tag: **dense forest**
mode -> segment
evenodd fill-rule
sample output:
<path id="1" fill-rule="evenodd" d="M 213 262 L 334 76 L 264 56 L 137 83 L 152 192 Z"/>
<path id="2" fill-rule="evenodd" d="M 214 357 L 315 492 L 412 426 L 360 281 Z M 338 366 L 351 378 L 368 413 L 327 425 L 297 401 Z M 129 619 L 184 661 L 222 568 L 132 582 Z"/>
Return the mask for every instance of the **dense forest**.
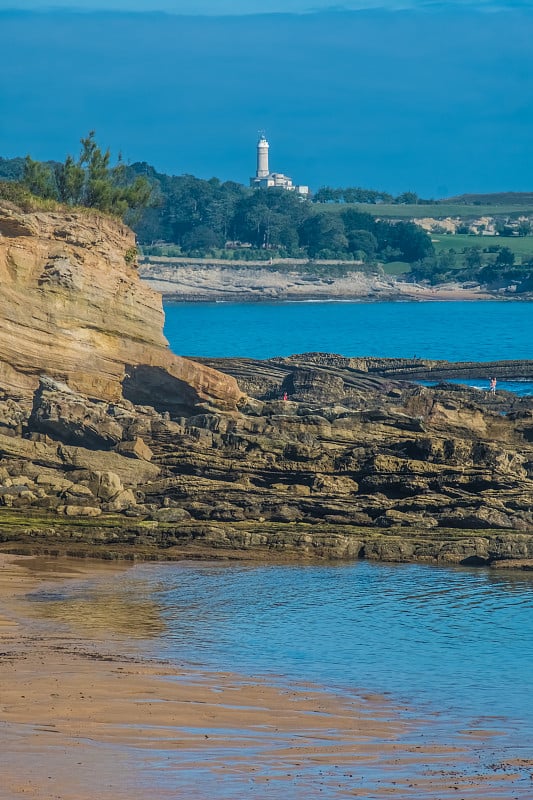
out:
<path id="1" fill-rule="evenodd" d="M 433 250 L 429 236 L 417 226 L 409 222 L 393 223 L 377 220 L 371 215 L 348 207 L 336 214 L 293 193 L 282 189 L 250 189 L 234 182 L 221 182 L 216 178 L 206 181 L 188 175 L 171 177 L 157 172 L 147 164 L 133 164 L 129 169 L 132 177 L 144 176 L 152 186 L 152 202 L 134 225 L 140 244 L 147 248 L 161 242 L 173 242 L 186 254 L 199 256 L 229 249 L 234 257 L 237 250 L 252 250 L 255 258 L 259 251 L 268 256 L 304 257 L 326 259 L 353 259 L 367 261 L 403 260 L 413 262 L 430 255 Z"/>

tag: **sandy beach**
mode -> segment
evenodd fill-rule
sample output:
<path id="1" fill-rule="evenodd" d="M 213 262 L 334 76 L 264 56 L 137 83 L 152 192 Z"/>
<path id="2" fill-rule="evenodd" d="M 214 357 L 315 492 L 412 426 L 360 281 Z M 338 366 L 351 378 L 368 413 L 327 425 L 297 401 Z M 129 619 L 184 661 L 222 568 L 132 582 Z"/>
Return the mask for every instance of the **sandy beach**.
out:
<path id="1" fill-rule="evenodd" d="M 0 687 L 0 708 L 2 799 L 37 798 L 44 800 L 135 800 L 148 797 L 158 800 L 186 797 L 197 799 L 354 797 L 434 800 L 531 797 L 530 765 L 519 761 L 498 764 L 490 743 L 496 732 L 481 725 L 452 733 L 443 729 L 439 719 L 394 704 L 389 698 L 364 695 L 357 686 L 338 695 L 316 686 L 258 679 L 238 673 L 238 657 L 235 673 L 207 673 L 195 666 L 155 662 L 142 647 L 110 634 L 100 624 L 91 636 L 87 628 L 31 618 L 27 595 L 45 585 L 49 591 L 69 580 L 122 568 L 90 561 L 41 559 L 2 555 L 0 561 Z"/>

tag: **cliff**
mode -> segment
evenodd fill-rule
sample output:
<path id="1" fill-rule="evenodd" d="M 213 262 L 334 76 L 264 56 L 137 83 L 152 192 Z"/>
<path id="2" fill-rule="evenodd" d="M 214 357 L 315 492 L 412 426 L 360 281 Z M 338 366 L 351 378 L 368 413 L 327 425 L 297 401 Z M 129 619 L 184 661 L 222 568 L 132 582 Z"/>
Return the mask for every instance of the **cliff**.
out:
<path id="1" fill-rule="evenodd" d="M 161 297 L 142 283 L 137 275 L 134 233 L 118 221 L 91 211 L 23 211 L 9 203 L 0 200 L 0 280 L 3 288 L 0 303 L 0 390 L 19 396 L 31 396 L 39 384 L 39 376 L 45 375 L 66 383 L 72 389 L 88 396 L 105 400 L 117 400 L 124 394 L 134 400 L 161 402 L 176 406 L 193 404 L 201 400 L 213 400 L 232 407 L 242 395 L 234 379 L 171 354 L 163 334 L 163 315 Z"/>
<path id="2" fill-rule="evenodd" d="M 319 261 L 313 271 L 307 262 L 296 259 L 277 259 L 271 266 L 264 262 L 227 262 L 210 259 L 189 259 L 157 257 L 143 258 L 139 273 L 147 284 L 167 298 L 178 301 L 188 300 L 198 302 L 228 301 L 241 302 L 323 300 L 347 300 L 354 299 L 368 301 L 403 300 L 468 300 L 489 299 L 499 294 L 481 288 L 457 284 L 427 286 L 413 283 L 388 275 L 373 274 L 361 266 L 357 272 L 353 262 L 345 262 L 346 276 L 328 274 L 328 269 L 339 265 L 338 261 Z"/>

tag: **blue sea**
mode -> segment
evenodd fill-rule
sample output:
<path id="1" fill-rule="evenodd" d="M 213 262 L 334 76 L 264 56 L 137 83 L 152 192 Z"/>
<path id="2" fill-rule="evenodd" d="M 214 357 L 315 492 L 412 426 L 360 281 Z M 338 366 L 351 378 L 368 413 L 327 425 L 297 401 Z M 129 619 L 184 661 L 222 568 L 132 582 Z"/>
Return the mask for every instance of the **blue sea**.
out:
<path id="1" fill-rule="evenodd" d="M 165 306 L 165 333 L 174 353 L 195 357 L 245 357 L 260 359 L 310 352 L 330 352 L 352 357 L 361 356 L 421 358 L 455 361 L 481 361 L 533 359 L 533 302 L 385 302 L 373 303 L 351 302 L 245 303 L 216 303 L 210 304 L 170 303 Z M 533 381 L 500 381 L 497 388 L 523 395 L 533 395 Z M 487 390 L 489 375 L 485 380 L 466 381 L 469 385 Z"/>
<path id="2" fill-rule="evenodd" d="M 349 302 L 245 303 L 165 304 L 165 332 L 172 350 L 178 354 L 191 356 L 268 358 L 315 351 L 337 353 L 347 356 L 412 357 L 458 361 L 483 361 L 525 359 L 533 359 L 533 302 L 499 302 L 382 302 L 377 303 Z"/>
<path id="3" fill-rule="evenodd" d="M 328 747 L 328 735 L 317 741 L 317 759 L 308 759 L 296 752 L 276 762 L 275 754 L 263 760 L 258 739 L 256 762 L 248 752 L 221 751 L 220 734 L 212 746 L 194 747 L 195 768 L 190 768 L 191 753 L 165 750 L 139 753 L 150 798 L 191 797 L 200 800 L 290 799 L 391 798 L 398 800 L 440 800 L 476 798 L 530 800 L 533 796 L 529 765 L 533 759 L 533 695 L 531 685 L 533 658 L 533 574 L 481 569 L 384 564 L 363 562 L 315 566 L 194 562 L 143 564 L 117 574 L 109 573 L 40 589 L 27 596 L 27 603 L 45 626 L 52 620 L 54 636 L 61 642 L 61 623 L 74 625 L 76 647 L 86 634 L 115 643 L 125 655 L 168 660 L 186 675 L 209 675 L 210 682 L 232 675 L 231 684 L 264 683 L 290 689 L 307 687 L 350 697 L 381 696 L 377 712 L 401 719 L 412 728 L 396 738 L 397 759 L 354 761 L 352 769 L 327 767 L 318 754 Z M 433 768 L 447 772 L 452 780 L 448 791 L 414 790 L 407 787 Z M 490 774 L 485 795 L 462 784 L 458 794 L 455 775 Z M 517 760 L 525 766 L 511 786 L 500 780 L 510 768 L 497 766 Z M 416 755 L 417 751 L 427 752 L 428 742 L 444 748 L 434 763 Z M 203 715 L 191 733 L 213 734 Z M 291 784 L 284 781 L 288 764 L 294 770 Z M 254 734 L 249 731 L 241 734 L 246 745 Z M 397 785 L 407 778 L 403 791 Z M 220 774 L 220 758 L 226 766 Z"/>

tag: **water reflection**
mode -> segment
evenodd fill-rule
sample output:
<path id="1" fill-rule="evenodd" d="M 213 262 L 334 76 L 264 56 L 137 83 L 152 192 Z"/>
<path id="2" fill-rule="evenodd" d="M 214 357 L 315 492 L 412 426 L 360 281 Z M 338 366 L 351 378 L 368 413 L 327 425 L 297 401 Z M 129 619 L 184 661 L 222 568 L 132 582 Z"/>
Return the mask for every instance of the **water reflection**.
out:
<path id="1" fill-rule="evenodd" d="M 116 576 L 100 575 L 95 579 L 50 583 L 28 596 L 29 606 L 38 618 L 68 624 L 92 636 L 146 639 L 152 656 L 207 669 L 261 676 L 285 676 L 290 680 L 310 681 L 341 690 L 345 688 L 390 694 L 407 702 L 472 717 L 499 716 L 512 719 L 517 735 L 533 741 L 533 698 L 529 690 L 533 655 L 533 574 L 465 568 L 442 568 L 411 564 L 395 565 L 364 562 L 331 566 L 273 566 L 184 563 L 176 564 L 142 564 Z"/>
<path id="2" fill-rule="evenodd" d="M 533 643 L 533 575 L 482 570 L 436 568 L 417 565 L 391 565 L 362 562 L 338 566 L 234 566 L 197 564 L 141 566 L 129 575 L 131 580 L 155 578 L 158 587 L 155 595 L 168 629 L 156 643 L 162 655 L 216 669 L 241 671 L 250 674 L 275 674 L 321 682 L 330 687 L 358 687 L 379 692 L 388 692 L 407 700 L 467 711 L 473 715 L 496 714 L 515 717 L 533 733 L 533 702 L 529 696 Z"/>
<path id="3" fill-rule="evenodd" d="M 152 599 L 149 586 L 125 587 L 121 581 L 116 587 L 91 583 L 69 585 L 60 589 L 55 588 L 43 589 L 28 595 L 25 599 L 29 602 L 32 616 L 38 619 L 62 623 L 74 628 L 83 635 L 100 638 L 104 636 L 120 636 L 139 639 L 150 638 L 164 634 L 166 627 L 161 615 L 161 610 L 157 603 Z"/>

